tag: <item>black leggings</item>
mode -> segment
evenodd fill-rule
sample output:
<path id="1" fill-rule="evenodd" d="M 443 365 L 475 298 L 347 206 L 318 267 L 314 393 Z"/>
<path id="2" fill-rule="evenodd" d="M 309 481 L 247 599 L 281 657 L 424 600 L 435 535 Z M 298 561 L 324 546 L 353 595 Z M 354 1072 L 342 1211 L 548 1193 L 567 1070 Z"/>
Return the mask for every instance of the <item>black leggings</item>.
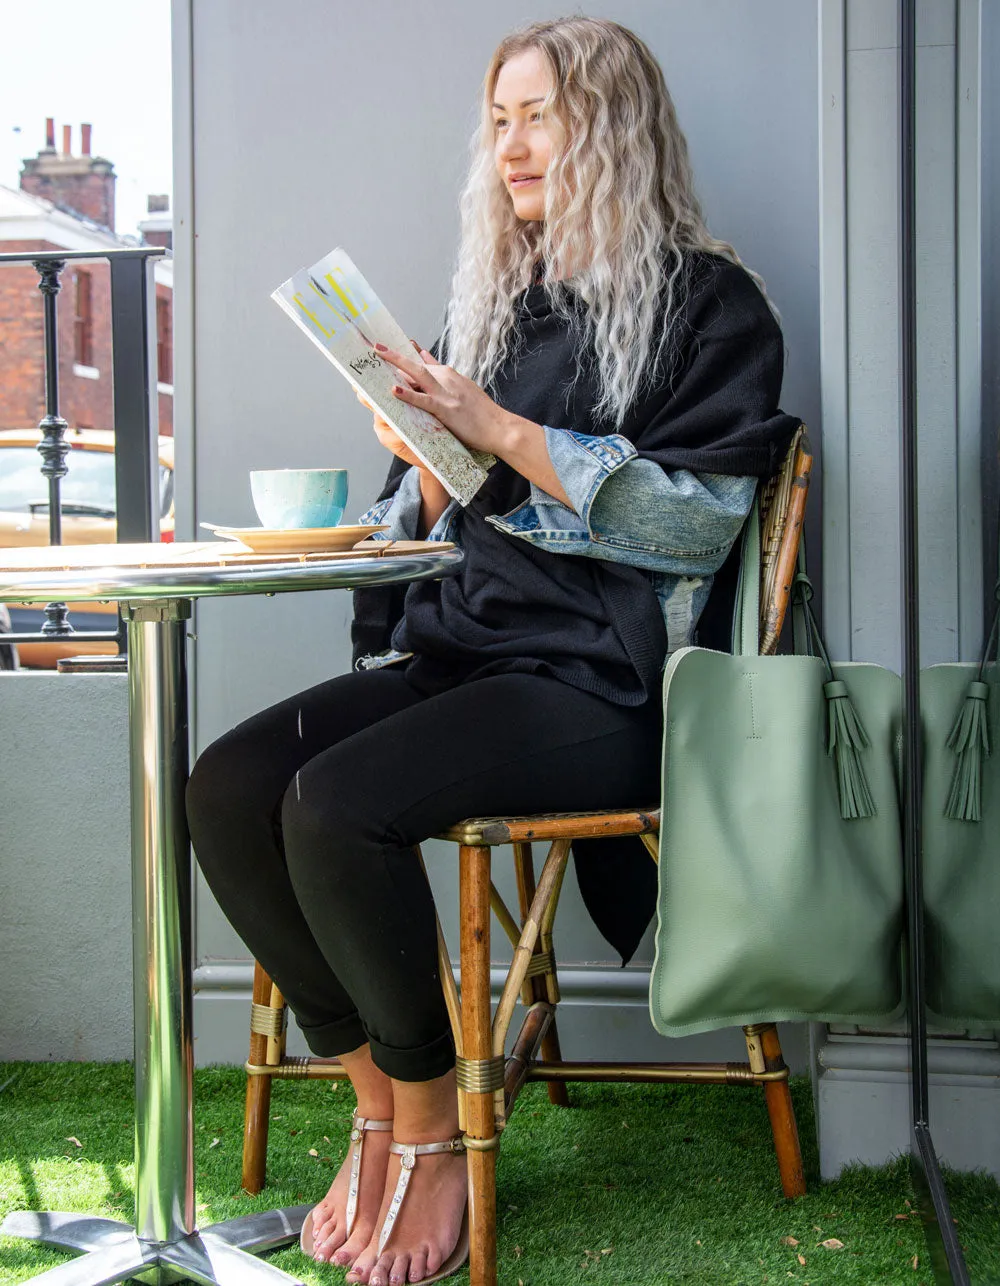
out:
<path id="1" fill-rule="evenodd" d="M 455 1060 L 438 971 L 433 900 L 413 847 L 466 816 L 625 807 L 658 795 L 661 725 L 658 708 L 622 708 L 547 677 L 509 673 L 465 683 L 433 696 L 422 695 L 396 668 L 345 674 L 282 702 L 239 725 L 202 753 L 188 782 L 187 811 L 196 855 L 210 887 L 229 920 L 285 996 L 314 1055 L 330 1058 L 369 1043 L 375 1064 L 395 1079 L 419 1082 L 445 1073 Z"/>

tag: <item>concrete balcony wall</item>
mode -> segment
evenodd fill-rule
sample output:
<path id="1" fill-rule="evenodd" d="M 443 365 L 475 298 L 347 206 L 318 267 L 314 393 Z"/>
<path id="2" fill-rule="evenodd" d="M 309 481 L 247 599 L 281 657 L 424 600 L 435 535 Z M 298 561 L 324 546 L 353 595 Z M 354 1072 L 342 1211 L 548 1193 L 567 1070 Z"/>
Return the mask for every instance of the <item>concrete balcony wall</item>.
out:
<path id="1" fill-rule="evenodd" d="M 132 1057 L 131 897 L 126 677 L 17 672 L 0 674 L 0 979 L 0 1059 L 123 1059 Z"/>

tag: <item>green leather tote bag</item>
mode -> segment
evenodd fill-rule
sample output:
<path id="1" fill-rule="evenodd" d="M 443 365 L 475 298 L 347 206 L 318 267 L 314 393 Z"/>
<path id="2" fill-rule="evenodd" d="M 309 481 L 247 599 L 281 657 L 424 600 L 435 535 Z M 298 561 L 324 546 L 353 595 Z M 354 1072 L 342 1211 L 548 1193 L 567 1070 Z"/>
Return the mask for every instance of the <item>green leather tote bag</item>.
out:
<path id="1" fill-rule="evenodd" d="M 882 1025 L 902 1013 L 903 876 L 897 772 L 901 717 L 901 684 L 897 675 L 874 664 L 829 664 L 809 606 L 811 591 L 801 555 L 794 607 L 796 650 L 811 654 L 758 656 L 759 528 L 756 505 L 746 528 L 731 655 L 691 646 L 674 652 L 666 665 L 663 693 L 665 715 L 656 948 L 649 992 L 652 1023 L 663 1035 L 674 1036 L 764 1021 L 814 1019 Z"/>
<path id="2" fill-rule="evenodd" d="M 931 1021 L 946 1025 L 1000 1027 L 1000 757 L 1000 679 L 996 657 L 1000 620 L 1000 589 L 997 585 L 998 604 L 980 663 L 946 663 L 924 669 L 920 679 L 920 702 L 923 733 L 923 775 L 922 843 L 927 1005 Z"/>

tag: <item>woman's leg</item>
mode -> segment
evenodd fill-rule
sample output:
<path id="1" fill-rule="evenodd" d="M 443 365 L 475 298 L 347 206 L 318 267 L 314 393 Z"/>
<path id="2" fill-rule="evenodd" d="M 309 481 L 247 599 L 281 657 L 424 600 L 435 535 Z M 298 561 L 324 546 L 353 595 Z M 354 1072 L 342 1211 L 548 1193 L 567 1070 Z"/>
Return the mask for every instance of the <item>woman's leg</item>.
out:
<path id="1" fill-rule="evenodd" d="M 306 920 L 327 961 L 359 1006 L 375 1064 L 392 1077 L 396 1136 L 403 1143 L 446 1139 L 457 1130 L 451 1043 L 437 970 L 436 939 L 431 895 L 412 846 L 466 815 L 622 807 L 656 793 L 661 736 L 658 710 L 620 708 L 551 680 L 531 675 L 505 675 L 473 682 L 417 703 L 323 752 L 303 767 L 285 796 L 282 819 L 289 873 Z M 333 1259 L 341 1263 L 356 1257 L 349 1281 L 395 1282 L 434 1272 L 455 1245 L 464 1204 L 464 1168 L 453 1156 L 422 1156 L 385 1255 L 377 1255 L 377 1233 L 365 1247 L 353 1234 Z M 398 1176 L 399 1160 L 391 1157 L 381 1223 Z"/>
<path id="2" fill-rule="evenodd" d="M 212 891 L 231 924 L 281 990 L 295 1014 L 314 1054 L 332 1057 L 363 1044 L 366 1038 L 352 998 L 343 988 L 311 934 L 288 876 L 281 833 L 281 801 L 302 765 L 347 736 L 420 700 L 400 673 L 386 670 L 344 675 L 288 699 L 248 719 L 208 747 L 195 764 L 188 783 L 186 801 L 189 826 L 197 860 Z"/>
<path id="3" fill-rule="evenodd" d="M 342 676 L 281 703 L 244 722 L 207 749 L 196 763 L 188 786 L 187 811 L 196 854 L 212 890 L 231 923 L 286 996 L 316 1055 L 339 1055 L 355 1090 L 360 1116 L 390 1120 L 394 1114 L 390 1078 L 373 1064 L 355 1005 L 331 969 L 304 920 L 285 866 L 280 820 L 281 801 L 298 768 L 341 738 L 420 699 L 399 673 L 387 670 Z M 370 1132 L 367 1136 L 355 1227 L 366 1243 L 371 1235 L 383 1193 L 390 1134 Z M 314 1216 L 315 1237 L 325 1259 L 344 1242 L 349 1165 L 346 1160 Z"/>

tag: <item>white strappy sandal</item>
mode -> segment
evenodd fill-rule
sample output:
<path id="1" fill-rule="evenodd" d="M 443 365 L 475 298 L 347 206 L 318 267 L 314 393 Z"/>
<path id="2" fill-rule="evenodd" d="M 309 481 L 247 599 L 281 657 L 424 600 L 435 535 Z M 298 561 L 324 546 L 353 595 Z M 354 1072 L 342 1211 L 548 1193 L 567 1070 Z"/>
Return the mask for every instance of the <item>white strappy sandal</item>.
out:
<path id="1" fill-rule="evenodd" d="M 351 1235 L 357 1212 L 364 1138 L 366 1131 L 390 1132 L 393 1127 L 393 1121 L 361 1117 L 356 1111 L 353 1115 L 350 1139 L 352 1148 L 348 1195 L 345 1213 L 345 1239 Z M 302 1226 L 300 1234 L 300 1247 L 305 1254 L 313 1258 L 315 1249 L 314 1209 L 307 1216 Z"/>
<path id="2" fill-rule="evenodd" d="M 384 1251 L 401 1208 L 417 1158 L 421 1155 L 448 1153 L 461 1156 L 467 1150 L 461 1133 L 446 1141 L 421 1144 L 404 1144 L 393 1140 L 390 1144 L 390 1152 L 401 1156 L 401 1167 L 398 1181 L 379 1235 L 378 1256 Z M 455 1249 L 435 1274 L 423 1278 L 413 1286 L 429 1286 L 457 1272 L 465 1263 L 469 1254 L 469 1234 L 468 1209 L 466 1209 Z"/>

